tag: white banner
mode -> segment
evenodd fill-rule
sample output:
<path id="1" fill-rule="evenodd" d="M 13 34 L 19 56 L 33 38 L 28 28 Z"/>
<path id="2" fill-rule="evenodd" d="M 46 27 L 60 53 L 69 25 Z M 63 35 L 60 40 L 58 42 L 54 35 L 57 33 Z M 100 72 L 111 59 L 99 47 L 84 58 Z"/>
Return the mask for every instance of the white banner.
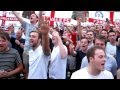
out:
<path id="1" fill-rule="evenodd" d="M 89 11 L 89 22 L 93 22 L 94 24 L 94 21 L 97 21 L 97 23 L 101 24 L 105 23 L 106 19 L 106 18 L 110 19 L 110 12 L 108 11 Z"/>

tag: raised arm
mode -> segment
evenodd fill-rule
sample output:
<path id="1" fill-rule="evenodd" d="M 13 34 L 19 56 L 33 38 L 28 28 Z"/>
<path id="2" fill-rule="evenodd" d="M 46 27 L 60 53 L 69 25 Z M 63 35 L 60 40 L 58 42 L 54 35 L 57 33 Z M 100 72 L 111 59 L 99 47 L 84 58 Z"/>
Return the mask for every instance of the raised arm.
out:
<path id="1" fill-rule="evenodd" d="M 58 44 L 60 52 L 61 58 L 62 59 L 66 58 L 68 53 L 67 52 L 67 48 L 64 46 L 60 36 L 59 36 L 58 32 L 56 32 L 56 36 L 58 40 Z"/>
<path id="2" fill-rule="evenodd" d="M 64 25 L 68 31 L 72 34 L 73 34 L 73 31 L 66 25 Z"/>
<path id="3" fill-rule="evenodd" d="M 71 43 L 69 47 L 70 51 L 70 54 L 74 56 L 76 56 L 77 53 L 74 49 L 74 45 L 72 44 Z"/>
<path id="4" fill-rule="evenodd" d="M 46 22 L 42 23 L 40 29 L 38 30 L 42 35 L 42 48 L 45 55 L 50 55 L 50 51 L 49 42 L 49 37 L 48 33 L 50 29 L 48 22 L 46 23 L 44 23 Z"/>
<path id="5" fill-rule="evenodd" d="M 18 21 L 22 24 L 24 21 L 22 17 L 20 17 L 16 11 L 12 11 L 15 16 L 17 17 Z"/>
<path id="6" fill-rule="evenodd" d="M 81 18 L 78 17 L 77 20 L 77 27 L 78 35 L 80 39 L 82 38 L 81 25 Z"/>

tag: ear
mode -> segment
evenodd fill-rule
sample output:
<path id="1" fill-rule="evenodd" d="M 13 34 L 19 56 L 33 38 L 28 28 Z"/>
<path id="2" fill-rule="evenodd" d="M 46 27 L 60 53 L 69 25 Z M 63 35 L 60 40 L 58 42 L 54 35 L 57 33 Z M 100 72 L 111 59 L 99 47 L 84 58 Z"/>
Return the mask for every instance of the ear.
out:
<path id="1" fill-rule="evenodd" d="M 91 62 L 93 62 L 94 58 L 93 60 L 93 57 L 90 57 L 89 60 Z"/>

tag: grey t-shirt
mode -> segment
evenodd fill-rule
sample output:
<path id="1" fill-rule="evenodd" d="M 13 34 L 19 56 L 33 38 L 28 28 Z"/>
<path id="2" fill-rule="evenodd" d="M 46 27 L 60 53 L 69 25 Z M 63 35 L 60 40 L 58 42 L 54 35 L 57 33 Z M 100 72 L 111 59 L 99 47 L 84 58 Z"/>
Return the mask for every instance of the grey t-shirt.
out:
<path id="1" fill-rule="evenodd" d="M 12 70 L 16 69 L 19 64 L 23 62 L 22 61 L 18 52 L 18 51 L 12 48 L 10 48 L 10 50 L 6 52 L 0 52 L 0 70 L 6 70 L 4 71 Z M 15 79 L 18 77 L 15 75 L 10 77 L 8 78 L 10 79 Z"/>

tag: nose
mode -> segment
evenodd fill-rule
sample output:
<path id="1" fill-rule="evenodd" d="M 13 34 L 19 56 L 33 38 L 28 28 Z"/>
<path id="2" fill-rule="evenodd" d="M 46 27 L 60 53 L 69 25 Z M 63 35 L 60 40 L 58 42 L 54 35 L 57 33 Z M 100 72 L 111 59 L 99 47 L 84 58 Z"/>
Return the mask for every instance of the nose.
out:
<path id="1" fill-rule="evenodd" d="M 105 58 L 104 56 L 103 61 L 106 62 L 106 57 Z"/>
<path id="2" fill-rule="evenodd" d="M 82 45 L 85 45 L 85 43 L 82 43 Z"/>
<path id="3" fill-rule="evenodd" d="M 99 44 L 98 46 L 101 47 L 103 45 Z"/>
<path id="4" fill-rule="evenodd" d="M 87 36 L 89 37 L 91 35 L 88 34 Z"/>

